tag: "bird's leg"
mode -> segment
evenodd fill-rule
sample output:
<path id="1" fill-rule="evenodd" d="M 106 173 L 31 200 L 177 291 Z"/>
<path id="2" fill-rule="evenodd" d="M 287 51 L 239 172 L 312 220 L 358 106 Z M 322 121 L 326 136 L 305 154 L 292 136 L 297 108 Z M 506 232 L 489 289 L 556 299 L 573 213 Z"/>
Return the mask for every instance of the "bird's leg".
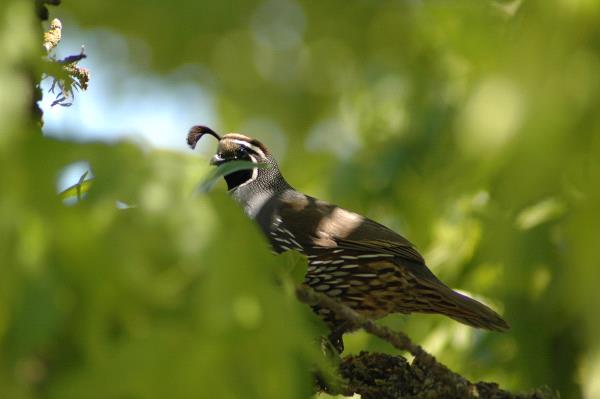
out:
<path id="1" fill-rule="evenodd" d="M 351 327 L 347 321 L 335 320 L 335 322 L 330 325 L 330 333 L 328 337 L 327 337 L 330 345 L 340 356 L 344 350 L 343 334 L 353 329 Z"/>
<path id="2" fill-rule="evenodd" d="M 344 351 L 343 334 L 354 329 L 347 320 L 341 319 L 337 317 L 328 309 L 324 309 L 318 305 L 313 305 L 312 308 L 320 317 L 329 328 L 330 332 L 326 339 L 324 336 L 321 343 L 321 347 L 324 353 L 330 353 L 339 356 Z"/>
<path id="3" fill-rule="evenodd" d="M 341 340 L 341 336 L 338 341 L 332 341 L 330 337 L 321 336 L 321 350 L 327 358 L 336 359 L 341 359 L 341 354 L 344 348 L 342 338 Z"/>
<path id="4" fill-rule="evenodd" d="M 343 336 L 344 330 L 336 328 L 335 328 L 330 334 L 327 338 L 329 342 L 329 343 L 337 352 L 337 353 L 341 355 L 344 350 Z"/>

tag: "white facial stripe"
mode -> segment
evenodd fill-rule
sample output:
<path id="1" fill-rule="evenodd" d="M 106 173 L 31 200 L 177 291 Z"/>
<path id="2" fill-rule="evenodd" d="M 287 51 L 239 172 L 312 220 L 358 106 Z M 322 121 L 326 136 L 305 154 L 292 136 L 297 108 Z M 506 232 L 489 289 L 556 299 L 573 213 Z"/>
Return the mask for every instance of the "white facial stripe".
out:
<path id="1" fill-rule="evenodd" d="M 251 179 L 248 181 L 252 181 L 256 179 L 258 174 L 258 168 L 253 168 L 253 171 Z M 257 162 L 256 158 L 252 155 L 249 155 L 250 158 L 253 163 L 257 163 Z"/>
<path id="2" fill-rule="evenodd" d="M 262 158 L 266 158 L 264 153 L 261 148 L 257 147 L 246 141 L 233 139 L 231 140 L 235 143 L 243 146 L 250 149 L 256 153 Z M 254 159 L 253 162 L 257 162 Z"/>

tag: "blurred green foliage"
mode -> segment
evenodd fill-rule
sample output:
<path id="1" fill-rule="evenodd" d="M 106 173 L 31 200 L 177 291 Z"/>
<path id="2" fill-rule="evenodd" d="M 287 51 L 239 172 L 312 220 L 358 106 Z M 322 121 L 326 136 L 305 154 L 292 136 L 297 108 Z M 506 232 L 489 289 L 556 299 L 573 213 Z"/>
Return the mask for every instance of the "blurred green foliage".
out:
<path id="1" fill-rule="evenodd" d="M 439 278 L 499 308 L 513 327 L 507 334 L 479 332 L 438 316 L 391 316 L 382 322 L 406 332 L 453 369 L 472 379 L 493 380 L 510 389 L 526 389 L 545 383 L 560 390 L 563 397 L 600 397 L 600 321 L 598 315 L 600 268 L 596 248 L 600 230 L 600 3 L 594 0 L 424 1 L 147 1 L 65 0 L 50 16 L 68 16 L 86 29 L 109 29 L 127 38 L 132 54 L 145 53 L 137 67 L 167 72 L 189 63 L 203 68 L 196 81 L 215 95 L 220 131 L 241 131 L 275 145 L 285 176 L 298 189 L 367 215 L 399 231 L 416 243 Z M 308 397 L 317 344 L 306 310 L 283 287 L 273 283 L 287 262 L 270 254 L 258 232 L 220 189 L 211 195 L 192 196 L 195 185 L 209 172 L 205 159 L 158 151 L 145 152 L 131 144 L 83 144 L 44 139 L 30 120 L 31 71 L 39 71 L 40 31 L 30 2 L 8 0 L 0 6 L 0 398 L 11 398 Z M 90 163 L 96 181 L 83 202 L 65 206 L 57 195 L 56 180 L 65 166 L 82 159 Z M 387 344 L 359 332 L 345 339 L 350 353 L 362 349 L 392 351 Z M 134 206 L 120 210 L 117 201 Z"/>

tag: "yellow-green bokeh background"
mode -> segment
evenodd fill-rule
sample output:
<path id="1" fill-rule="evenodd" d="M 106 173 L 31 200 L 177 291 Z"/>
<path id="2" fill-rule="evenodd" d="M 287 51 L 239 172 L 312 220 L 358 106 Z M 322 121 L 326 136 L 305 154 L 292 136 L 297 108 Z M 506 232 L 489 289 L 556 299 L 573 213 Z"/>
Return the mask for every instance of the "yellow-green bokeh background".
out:
<path id="1" fill-rule="evenodd" d="M 516 391 L 548 383 L 566 398 L 600 398 L 600 263 L 597 256 L 600 221 L 600 3 L 592 0 L 454 1 L 156 1 L 64 0 L 60 7 L 51 9 L 51 17 L 66 17 L 90 32 L 108 30 L 126 38 L 133 53 L 140 46 L 149 54 L 138 67 L 162 75 L 189 63 L 203 68 L 196 84 L 210 87 L 215 98 L 217 130 L 237 131 L 275 142 L 256 120 L 280 125 L 287 148 L 280 164 L 285 175 L 296 188 L 372 217 L 403 233 L 421 249 L 435 273 L 450 285 L 477 296 L 501 311 L 513 327 L 507 334 L 478 332 L 438 316 L 392 316 L 381 322 L 404 331 L 449 366 L 472 380 L 486 379 Z M 206 156 L 142 149 L 131 143 L 78 143 L 42 137 L 30 114 L 31 71 L 40 71 L 40 29 L 29 1 L 8 0 L 0 6 L 0 398 L 240 398 L 310 397 L 310 371 L 319 353 L 311 317 L 273 277 L 286 268 L 285 260 L 270 255 L 255 227 L 247 221 L 219 186 L 212 194 L 197 197 L 189 193 L 208 171 Z M 96 180 L 85 201 L 65 207 L 56 195 L 56 179 L 67 164 L 87 160 Z M 359 332 L 345 338 L 350 353 L 363 349 L 395 352 L 389 345 Z M 136 207 L 118 210 L 116 200 Z M 164 132 L 184 139 L 186 132 Z"/>

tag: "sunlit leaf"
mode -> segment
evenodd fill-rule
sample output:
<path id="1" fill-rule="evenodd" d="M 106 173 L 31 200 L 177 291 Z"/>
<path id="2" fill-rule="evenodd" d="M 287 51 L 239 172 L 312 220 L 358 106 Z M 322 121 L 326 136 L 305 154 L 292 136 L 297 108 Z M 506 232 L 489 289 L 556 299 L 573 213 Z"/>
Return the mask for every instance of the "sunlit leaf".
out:
<path id="1" fill-rule="evenodd" d="M 86 171 L 80 180 L 75 184 L 71 186 L 59 193 L 59 198 L 62 200 L 66 200 L 71 198 L 75 198 L 79 201 L 85 193 L 86 194 L 90 189 L 94 180 L 93 178 L 91 179 L 83 180 L 88 172 Z"/>
<path id="2" fill-rule="evenodd" d="M 517 226 L 522 230 L 528 230 L 558 217 L 565 211 L 565 204 L 560 200 L 556 198 L 548 198 L 522 210 L 517 216 L 516 221 Z"/>

